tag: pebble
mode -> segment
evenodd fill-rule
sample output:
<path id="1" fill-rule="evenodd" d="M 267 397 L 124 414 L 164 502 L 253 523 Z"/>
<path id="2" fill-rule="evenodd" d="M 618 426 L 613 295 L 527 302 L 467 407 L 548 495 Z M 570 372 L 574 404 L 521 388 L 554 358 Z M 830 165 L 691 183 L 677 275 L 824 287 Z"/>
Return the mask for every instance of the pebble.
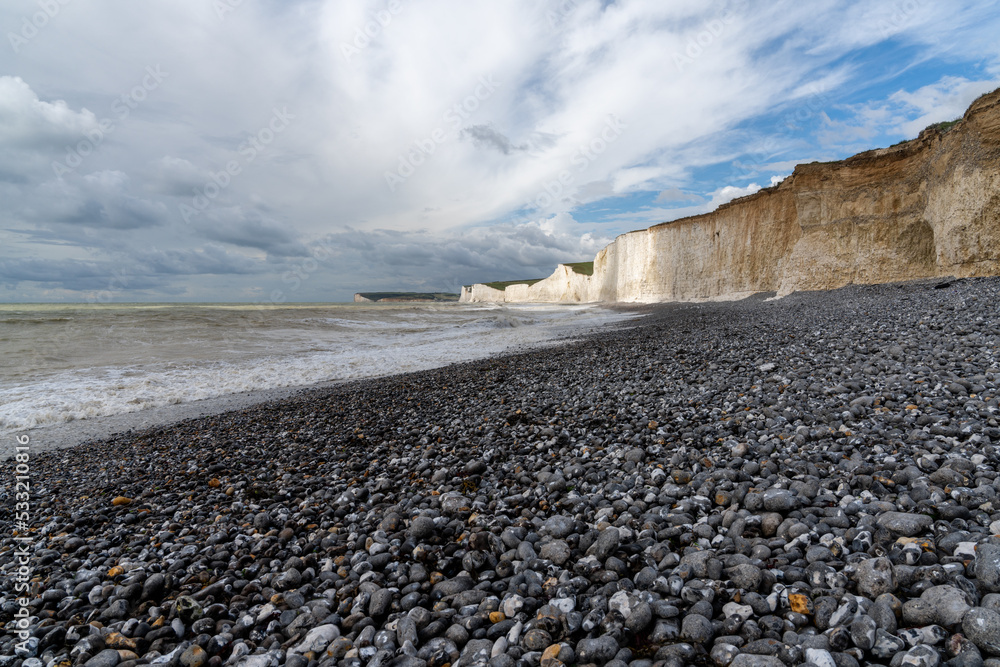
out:
<path id="1" fill-rule="evenodd" d="M 966 637 L 971 641 L 985 654 L 995 656 L 1000 656 L 1000 613 L 982 608 L 976 608 L 969 611 L 965 616 L 962 623 L 962 629 Z"/>
<path id="2" fill-rule="evenodd" d="M 591 663 L 599 665 L 603 665 L 609 661 L 617 654 L 619 647 L 617 642 L 611 636 L 604 636 L 596 638 L 580 640 L 576 646 L 575 651 L 578 662 L 586 664 Z"/>
<path id="3" fill-rule="evenodd" d="M 883 594 L 890 593 L 896 590 L 897 583 L 893 564 L 885 556 L 863 560 L 857 567 L 857 587 L 858 593 L 870 599 L 874 599 Z"/>
<path id="4" fill-rule="evenodd" d="M 975 556 L 973 569 L 976 579 L 985 591 L 994 592 L 1000 592 L 1000 545 L 988 544 L 977 545 L 975 552 Z"/>

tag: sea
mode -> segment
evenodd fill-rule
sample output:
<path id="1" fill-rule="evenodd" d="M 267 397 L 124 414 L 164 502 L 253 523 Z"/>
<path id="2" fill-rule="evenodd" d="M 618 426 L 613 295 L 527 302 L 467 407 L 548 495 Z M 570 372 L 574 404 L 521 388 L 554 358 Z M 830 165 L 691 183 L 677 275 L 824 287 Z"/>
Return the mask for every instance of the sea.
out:
<path id="1" fill-rule="evenodd" d="M 135 303 L 131 304 L 0 304 L 0 438 L 30 429 L 135 412 L 240 393 L 388 375 L 433 368 L 513 351 L 549 345 L 637 315 L 590 305 L 510 305 L 439 303 L 345 304 Z"/>

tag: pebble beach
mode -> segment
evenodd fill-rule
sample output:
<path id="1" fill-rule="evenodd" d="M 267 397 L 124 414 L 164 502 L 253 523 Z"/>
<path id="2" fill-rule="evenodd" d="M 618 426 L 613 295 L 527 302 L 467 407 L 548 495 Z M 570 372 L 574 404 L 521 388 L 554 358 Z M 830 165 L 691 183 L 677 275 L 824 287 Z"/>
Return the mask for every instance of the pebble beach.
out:
<path id="1" fill-rule="evenodd" d="M 1000 278 L 864 286 L 736 302 L 649 306 L 645 316 L 557 347 L 302 392 L 291 397 L 30 456 L 31 530 L 26 534 L 15 526 L 15 459 L 0 463 L 4 481 L 0 519 L 0 667 L 130 667 L 140 664 L 254 667 L 660 667 L 685 665 L 850 667 L 858 665 L 1000 667 Z M 31 576 L 17 589 L 26 551 Z"/>

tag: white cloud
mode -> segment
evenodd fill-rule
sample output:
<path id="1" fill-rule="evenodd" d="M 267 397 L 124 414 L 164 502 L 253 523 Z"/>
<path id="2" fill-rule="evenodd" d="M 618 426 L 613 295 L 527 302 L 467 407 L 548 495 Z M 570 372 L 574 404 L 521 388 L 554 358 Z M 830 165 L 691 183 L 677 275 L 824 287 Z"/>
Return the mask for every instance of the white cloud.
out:
<path id="1" fill-rule="evenodd" d="M 823 144 L 854 146 L 884 134 L 890 136 L 908 139 L 914 138 L 930 124 L 958 119 L 977 97 L 1000 86 L 1000 78 L 974 81 L 962 77 L 946 76 L 936 82 L 921 87 L 913 91 L 899 90 L 889 95 L 886 99 L 847 108 L 849 115 L 846 120 L 834 120 L 824 113 L 824 128 L 817 136 Z"/>
<path id="2" fill-rule="evenodd" d="M 906 136 L 914 136 L 927 126 L 935 123 L 959 118 L 976 98 L 1000 86 L 1000 79 L 983 81 L 970 81 L 961 77 L 945 77 L 938 82 L 922 87 L 913 92 L 900 91 L 892 95 L 889 101 L 901 108 L 903 113 L 917 113 L 917 117 L 900 125 L 900 132 Z"/>
<path id="3" fill-rule="evenodd" d="M 57 146 L 63 142 L 97 129 L 98 121 L 95 115 L 85 108 L 78 112 L 71 109 L 63 99 L 50 102 L 42 101 L 28 84 L 19 77 L 9 76 L 0 76 L 0 144 L 9 149 L 47 147 Z"/>
<path id="4" fill-rule="evenodd" d="M 317 240 L 334 234 L 346 244 L 364 239 L 364 257 L 391 259 L 368 245 L 401 243 L 392 261 L 426 258 L 447 274 L 445 254 L 456 262 L 477 261 L 499 274 L 505 260 L 517 271 L 585 251 L 601 237 L 714 206 L 730 194 L 719 182 L 740 188 L 789 171 L 797 156 L 825 158 L 847 142 L 863 143 L 894 124 L 901 132 L 955 111 L 983 85 L 969 81 L 899 94 L 869 79 L 872 71 L 894 71 L 935 58 L 935 65 L 976 62 L 997 79 L 999 17 L 988 1 L 959 0 L 951 5 L 914 0 L 920 11 L 899 13 L 897 0 L 750 3 L 742 0 L 709 3 L 645 0 L 406 1 L 386 17 L 387 0 L 242 3 L 220 20 L 211 3 L 195 0 L 135 5 L 93 0 L 69 5 L 17 53 L 0 49 L 0 82 L 0 229 L 17 230 L 21 252 L 50 254 L 57 243 L 70 244 L 83 255 L 158 247 L 177 252 L 203 252 L 211 244 L 260 258 L 258 283 L 264 283 Z M 605 223 L 579 223 L 572 213 L 580 205 L 635 192 L 674 192 L 664 207 L 627 212 Z M 811 128 L 843 95 L 864 85 L 883 101 L 858 107 L 841 128 L 831 121 L 824 136 L 832 147 L 819 146 Z M 114 125 L 79 167 L 57 179 L 50 164 L 105 119 Z M 229 166 L 236 165 L 207 211 L 185 226 L 177 210 Z M 347 260 L 325 274 L 329 293 L 376 270 Z M 38 6 L 29 0 L 14 0 L 0 7 L 0 24 L 15 25 Z M 908 54 L 906 64 L 872 65 L 859 50 L 875 46 Z M 400 159 L 421 163 L 391 192 L 384 174 L 400 169 Z M 706 184 L 699 170 L 738 159 L 733 172 Z M 525 209 L 536 222 L 519 225 L 492 226 Z M 277 108 L 291 117 L 281 132 L 268 127 Z M 151 66 L 165 74 L 156 86 L 143 86 Z M 764 115 L 778 118 L 776 126 L 752 125 Z"/>

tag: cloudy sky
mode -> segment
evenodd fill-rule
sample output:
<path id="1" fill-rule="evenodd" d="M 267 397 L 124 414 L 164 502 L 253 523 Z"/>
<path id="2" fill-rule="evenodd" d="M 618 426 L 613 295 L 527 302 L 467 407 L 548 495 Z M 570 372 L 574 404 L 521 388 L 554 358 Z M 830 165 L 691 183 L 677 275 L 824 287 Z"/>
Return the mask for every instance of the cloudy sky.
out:
<path id="1" fill-rule="evenodd" d="M 617 234 L 703 211 L 788 176 L 796 163 L 834 159 L 915 136 L 925 125 L 958 117 L 975 97 L 1000 85 L 1000 11 L 991 0 L 832 0 L 752 2 L 748 0 L 149 0 L 129 3 L 100 0 L 5 0 L 0 12 L 0 301 L 348 301 L 354 292 L 394 289 L 449 292 L 473 281 L 545 276 L 557 262 L 588 260 Z"/>

